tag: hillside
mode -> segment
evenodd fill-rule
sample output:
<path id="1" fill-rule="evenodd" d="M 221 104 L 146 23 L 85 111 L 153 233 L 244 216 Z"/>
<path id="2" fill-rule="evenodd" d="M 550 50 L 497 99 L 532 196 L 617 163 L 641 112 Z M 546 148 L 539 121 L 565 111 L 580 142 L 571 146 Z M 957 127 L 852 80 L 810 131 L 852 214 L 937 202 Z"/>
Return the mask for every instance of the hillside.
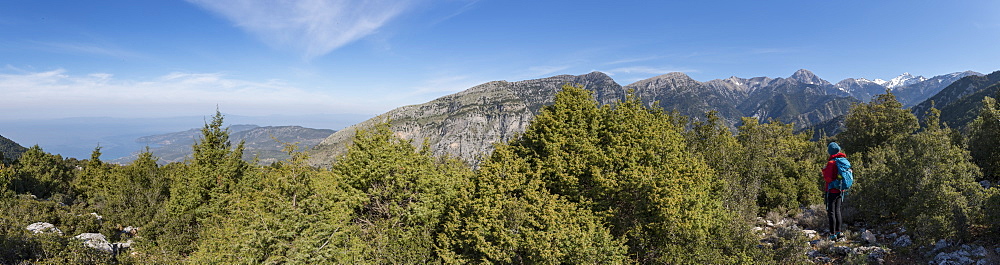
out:
<path id="1" fill-rule="evenodd" d="M 994 86 L 1000 82 L 1000 71 L 996 71 L 992 73 L 984 76 L 967 76 L 953 83 L 925 101 L 913 107 L 912 111 L 919 119 L 923 120 L 933 101 L 933 106 L 942 112 L 941 121 L 954 128 L 964 128 L 967 123 L 972 121 L 978 114 L 982 99 L 986 96 L 995 96 L 997 88 Z"/>
<path id="2" fill-rule="evenodd" d="M 941 121 L 950 127 L 958 129 L 964 132 L 967 125 L 973 121 L 979 115 L 980 110 L 983 106 L 982 101 L 986 96 L 997 98 L 1000 87 L 1000 81 L 990 86 L 972 93 L 946 105 L 940 106 L 941 114 Z"/>
<path id="3" fill-rule="evenodd" d="M 234 125 L 229 127 L 230 139 L 234 144 L 245 140 L 244 159 L 249 161 L 257 157 L 263 165 L 287 159 L 289 157 L 283 150 L 283 143 L 297 143 L 300 149 L 309 149 L 336 131 L 328 129 L 315 129 L 296 126 L 272 126 L 262 127 L 255 125 Z M 135 141 L 149 146 L 154 156 L 158 157 L 160 163 L 180 162 L 190 157 L 192 151 L 192 147 L 202 134 L 201 129 L 191 129 L 186 131 L 142 137 Z M 114 159 L 113 162 L 123 164 L 128 163 L 135 159 L 136 155 Z"/>
<path id="4" fill-rule="evenodd" d="M 0 135 L 0 162 L 7 162 L 12 161 L 20 157 L 21 154 L 28 150 L 26 148 L 11 140 Z"/>

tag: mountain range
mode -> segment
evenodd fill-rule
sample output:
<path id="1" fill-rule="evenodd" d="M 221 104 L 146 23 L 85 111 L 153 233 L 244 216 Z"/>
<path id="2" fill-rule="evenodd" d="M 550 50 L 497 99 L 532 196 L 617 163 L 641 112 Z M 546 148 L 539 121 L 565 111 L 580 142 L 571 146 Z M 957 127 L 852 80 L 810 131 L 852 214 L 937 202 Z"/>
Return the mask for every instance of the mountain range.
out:
<path id="1" fill-rule="evenodd" d="M 899 95 L 900 101 L 909 106 L 919 103 L 963 77 L 982 75 L 971 70 L 927 78 L 906 73 L 890 80 L 846 79 L 834 84 L 820 78 L 808 70 L 802 69 L 786 78 L 757 77 L 749 78 L 733 77 L 702 82 L 695 80 L 683 73 L 670 73 L 642 80 L 622 87 L 605 73 L 595 72 L 577 76 L 565 75 L 516 82 L 500 81 L 488 82 L 451 95 L 444 96 L 426 103 L 401 107 L 334 133 L 313 148 L 311 152 L 312 164 L 322 166 L 330 165 L 336 157 L 344 151 L 357 130 L 368 128 L 379 122 L 389 122 L 391 128 L 399 137 L 412 140 L 416 146 L 427 144 L 435 154 L 456 156 L 476 165 L 491 150 L 494 143 L 507 141 L 522 132 L 544 105 L 550 104 L 563 84 L 577 84 L 593 92 L 595 100 L 601 104 L 607 104 L 623 100 L 630 90 L 647 105 L 675 111 L 694 119 L 700 119 L 708 111 L 716 111 L 732 129 L 738 126 L 741 117 L 755 117 L 761 120 L 776 120 L 793 124 L 797 130 L 832 120 L 847 113 L 851 104 L 868 101 L 875 95 L 890 91 Z"/>
<path id="2" fill-rule="evenodd" d="M 336 131 L 328 129 L 315 129 L 298 126 L 269 126 L 263 127 L 255 125 L 233 125 L 228 128 L 230 135 L 230 141 L 235 145 L 241 141 L 245 141 L 244 159 L 249 161 L 257 159 L 258 163 L 267 164 L 288 159 L 289 155 L 283 151 L 284 143 L 293 143 L 303 150 L 308 150 Z M 164 164 L 174 162 L 180 162 L 191 157 L 192 153 L 192 147 L 202 135 L 201 129 L 192 129 L 184 131 L 141 137 L 134 141 L 149 147 L 154 156 L 159 158 L 158 162 Z M 126 164 L 137 158 L 137 154 L 112 160 L 113 163 Z"/>

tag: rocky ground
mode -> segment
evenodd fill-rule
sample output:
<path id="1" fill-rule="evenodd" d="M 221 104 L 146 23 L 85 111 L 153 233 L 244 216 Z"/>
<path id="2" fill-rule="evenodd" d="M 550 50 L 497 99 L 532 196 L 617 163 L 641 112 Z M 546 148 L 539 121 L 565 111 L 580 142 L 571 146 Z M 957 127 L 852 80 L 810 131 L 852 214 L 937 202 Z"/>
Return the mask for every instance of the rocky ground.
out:
<path id="1" fill-rule="evenodd" d="M 773 213 L 765 217 L 759 217 L 755 229 L 761 238 L 759 247 L 772 249 L 787 253 L 792 259 L 788 263 L 838 264 L 922 264 L 959 265 L 974 264 L 978 265 L 993 264 L 1000 264 L 1000 244 L 996 242 L 956 242 L 941 240 L 931 245 L 916 245 L 907 230 L 897 223 L 878 225 L 870 225 L 862 223 L 849 224 L 845 239 L 831 240 L 827 238 L 825 210 L 822 205 L 816 205 L 802 209 L 801 213 L 791 217 L 785 217 Z"/>

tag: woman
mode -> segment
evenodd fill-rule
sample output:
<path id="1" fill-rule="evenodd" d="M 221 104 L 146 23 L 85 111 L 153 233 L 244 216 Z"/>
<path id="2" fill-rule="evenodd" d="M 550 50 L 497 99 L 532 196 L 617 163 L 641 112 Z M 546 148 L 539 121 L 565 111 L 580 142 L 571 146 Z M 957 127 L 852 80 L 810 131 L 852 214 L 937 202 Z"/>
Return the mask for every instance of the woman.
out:
<path id="1" fill-rule="evenodd" d="M 830 142 L 828 146 L 829 159 L 826 165 L 822 170 L 825 183 L 824 188 L 826 193 L 825 200 L 828 218 L 830 235 L 829 238 L 833 240 L 844 237 L 841 228 L 843 224 L 842 217 L 842 211 L 843 195 L 841 190 L 831 188 L 831 182 L 837 179 L 839 174 L 836 159 L 841 157 L 847 163 L 845 154 L 841 152 L 840 146 L 835 142 Z"/>

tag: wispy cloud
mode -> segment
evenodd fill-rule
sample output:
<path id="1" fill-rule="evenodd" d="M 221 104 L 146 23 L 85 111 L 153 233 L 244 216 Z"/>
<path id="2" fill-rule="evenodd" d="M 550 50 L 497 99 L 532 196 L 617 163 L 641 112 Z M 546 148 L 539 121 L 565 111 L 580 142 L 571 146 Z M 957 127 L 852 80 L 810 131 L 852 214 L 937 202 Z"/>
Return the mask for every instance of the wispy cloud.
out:
<path id="1" fill-rule="evenodd" d="M 609 70 L 603 72 L 607 73 L 611 75 L 620 74 L 647 74 L 656 75 L 669 73 L 674 72 L 682 72 L 689 73 L 698 72 L 697 70 L 681 68 L 652 67 L 644 66 L 633 66 L 631 67 L 625 67 L 617 68 Z"/>
<path id="2" fill-rule="evenodd" d="M 479 84 L 485 83 L 485 81 L 475 79 L 467 75 L 455 75 L 453 76 L 443 76 L 431 78 L 424 81 L 418 86 L 413 88 L 412 92 L 407 94 L 414 96 L 418 96 L 432 94 L 442 94 L 458 92 L 472 87 Z"/>
<path id="3" fill-rule="evenodd" d="M 464 5 L 454 12 L 448 15 L 436 20 L 429 24 L 434 25 L 446 21 L 463 13 L 472 9 L 477 3 L 481 1 L 482 0 L 464 0 L 467 2 Z"/>
<path id="4" fill-rule="evenodd" d="M 137 58 L 144 57 L 142 54 L 112 46 L 113 45 L 103 45 L 84 43 L 71 43 L 49 42 L 30 42 L 31 46 L 37 49 L 53 52 L 72 54 L 89 54 L 103 56 L 108 56 L 118 58 Z"/>
<path id="5" fill-rule="evenodd" d="M 569 65 L 551 65 L 547 66 L 535 66 L 529 67 L 523 76 L 526 78 L 546 77 L 554 74 L 564 74 L 559 72 L 561 72 L 572 67 Z"/>
<path id="6" fill-rule="evenodd" d="M 407 9 L 412 4 L 408 0 L 313 0 L 290 1 L 246 0 L 188 0 L 198 6 L 219 14 L 270 45 L 298 50 L 308 59 L 324 55 L 342 46 L 371 34 Z"/>
<path id="7" fill-rule="evenodd" d="M 237 79 L 218 73 L 190 73 L 176 72 L 145 80 L 125 80 L 108 73 L 94 73 L 82 75 L 73 75 L 62 69 L 37 72 L 18 71 L 14 73 L 0 73 L 0 94 L 5 95 L 0 101 L 0 111 L 6 116 L 27 118 L 42 117 L 97 116 L 135 117 L 198 115 L 214 110 L 214 106 L 220 106 L 224 111 L 244 115 L 342 113 L 362 113 L 378 111 L 380 106 L 371 106 L 362 100 L 335 96 L 322 92 L 298 88 L 278 80 L 259 82 Z"/>
<path id="8" fill-rule="evenodd" d="M 627 58 L 609 62 L 608 62 L 603 65 L 612 65 L 628 63 L 632 63 L 646 61 L 653 60 L 661 58 L 663 58 L 663 56 L 649 56 L 649 57 Z"/>

